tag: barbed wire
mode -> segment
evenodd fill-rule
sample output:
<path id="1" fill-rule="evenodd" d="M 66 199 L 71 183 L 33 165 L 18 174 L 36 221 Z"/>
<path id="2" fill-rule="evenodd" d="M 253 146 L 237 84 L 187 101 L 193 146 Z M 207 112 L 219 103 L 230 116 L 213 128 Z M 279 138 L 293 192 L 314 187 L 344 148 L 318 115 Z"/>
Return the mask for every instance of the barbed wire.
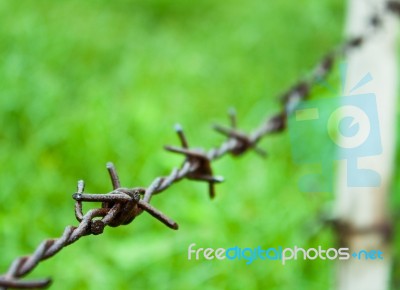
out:
<path id="1" fill-rule="evenodd" d="M 182 155 L 186 158 L 180 168 L 174 168 L 169 175 L 155 178 L 148 188 L 140 187 L 128 188 L 122 187 L 115 167 L 111 162 L 106 165 L 112 183 L 113 191 L 104 194 L 84 193 L 84 180 L 78 181 L 77 190 L 73 195 L 75 202 L 75 216 L 79 223 L 79 226 L 67 226 L 61 236 L 56 239 L 48 239 L 42 242 L 31 255 L 17 258 L 4 275 L 0 276 L 0 289 L 4 290 L 10 288 L 22 289 L 45 288 L 51 284 L 50 278 L 27 281 L 19 280 L 37 267 L 39 263 L 54 256 L 64 248 L 85 236 L 102 234 L 106 226 L 115 227 L 129 224 L 138 216 L 145 211 L 170 228 L 176 230 L 178 229 L 178 224 L 170 218 L 150 204 L 151 198 L 155 195 L 165 191 L 173 184 L 185 178 L 208 183 L 210 199 L 215 196 L 215 184 L 223 181 L 222 177 L 214 176 L 212 168 L 212 162 L 228 154 L 235 156 L 240 156 L 252 149 L 262 157 L 267 154 L 257 146 L 261 139 L 268 135 L 284 131 L 286 125 L 287 117 L 293 112 L 300 102 L 306 99 L 313 87 L 328 76 L 332 69 L 336 60 L 342 55 L 365 44 L 368 39 L 374 36 L 374 31 L 347 40 L 322 58 L 307 77 L 297 83 L 286 91 L 281 98 L 282 108 L 280 112 L 267 119 L 250 134 L 245 133 L 238 128 L 236 113 L 232 108 L 229 112 L 230 127 L 215 125 L 214 129 L 228 138 L 220 146 L 207 151 L 202 148 L 191 148 L 181 126 L 176 124 L 175 129 L 182 147 L 172 146 L 165 146 L 165 150 Z M 374 30 L 382 27 L 383 15 L 376 14 L 371 17 L 369 25 Z M 400 15 L 400 3 L 396 1 L 387 1 L 385 10 Z M 83 213 L 83 202 L 101 202 L 101 207 Z"/>

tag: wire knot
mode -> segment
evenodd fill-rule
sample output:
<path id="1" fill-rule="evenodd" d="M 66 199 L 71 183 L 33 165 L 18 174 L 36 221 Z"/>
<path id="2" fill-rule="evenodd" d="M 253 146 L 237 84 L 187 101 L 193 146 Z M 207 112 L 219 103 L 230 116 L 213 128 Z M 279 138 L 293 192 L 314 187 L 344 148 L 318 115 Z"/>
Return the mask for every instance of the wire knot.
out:
<path id="1" fill-rule="evenodd" d="M 176 125 L 175 129 L 180 139 L 182 147 L 170 146 L 169 145 L 165 146 L 165 149 L 171 152 L 185 155 L 186 157 L 183 167 L 186 166 L 190 166 L 189 171 L 187 178 L 193 180 L 204 181 L 209 184 L 209 194 L 210 198 L 215 198 L 215 191 L 214 184 L 219 183 L 223 181 L 223 177 L 215 176 L 214 177 L 211 165 L 211 160 L 203 150 L 194 148 L 195 149 L 190 149 L 187 141 L 182 129 L 181 125 Z"/>
<path id="2" fill-rule="evenodd" d="M 226 136 L 230 139 L 235 141 L 234 145 L 230 151 L 231 154 L 235 156 L 239 156 L 246 152 L 250 149 L 252 149 L 262 157 L 266 157 L 267 153 L 262 149 L 256 146 L 256 140 L 249 135 L 242 132 L 237 129 L 237 119 L 236 112 L 233 108 L 229 110 L 229 115 L 231 123 L 231 127 L 229 128 L 222 126 L 217 124 L 213 126 L 216 131 Z"/>
<path id="3" fill-rule="evenodd" d="M 147 202 L 142 200 L 140 196 L 145 193 L 146 189 L 141 187 L 131 188 L 123 188 L 120 183 L 116 169 L 112 163 L 108 163 L 107 167 L 114 190 L 110 193 L 104 194 L 87 194 L 83 193 L 84 189 L 84 183 L 82 180 L 78 181 L 78 187 L 77 191 L 73 196 L 76 202 L 75 209 L 75 214 L 77 219 L 81 224 L 85 219 L 89 219 L 87 226 L 88 233 L 95 235 L 101 234 L 106 226 L 116 227 L 122 225 L 126 225 L 130 223 L 144 210 L 172 229 L 178 229 L 178 224 L 153 207 Z M 101 202 L 101 208 L 89 211 L 87 214 L 83 215 L 82 202 Z"/>

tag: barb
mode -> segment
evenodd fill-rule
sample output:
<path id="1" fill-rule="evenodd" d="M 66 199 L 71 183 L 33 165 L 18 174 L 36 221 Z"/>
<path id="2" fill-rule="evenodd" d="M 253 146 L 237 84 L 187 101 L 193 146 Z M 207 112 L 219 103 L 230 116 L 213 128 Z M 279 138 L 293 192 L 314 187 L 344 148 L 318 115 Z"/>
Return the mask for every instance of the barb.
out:
<path id="1" fill-rule="evenodd" d="M 23 281 L 19 279 L 28 274 L 41 262 L 55 255 L 65 247 L 88 235 L 97 235 L 102 234 L 106 226 L 115 227 L 129 224 L 139 215 L 145 211 L 171 229 L 178 230 L 178 224 L 159 210 L 150 205 L 151 198 L 155 195 L 165 191 L 173 184 L 185 178 L 197 181 L 203 181 L 208 183 L 210 198 L 215 197 L 215 184 L 223 181 L 222 177 L 213 176 L 212 162 L 228 154 L 235 156 L 240 156 L 251 150 L 265 157 L 265 151 L 256 146 L 264 136 L 284 131 L 286 127 L 287 116 L 291 114 L 302 100 L 306 99 L 313 87 L 331 72 L 334 62 L 340 55 L 345 54 L 363 45 L 373 34 L 365 34 L 348 40 L 328 54 L 320 61 L 307 78 L 299 82 L 282 95 L 282 110 L 277 114 L 267 119 L 250 134 L 240 131 L 237 127 L 237 117 L 234 110 L 229 110 L 230 128 L 215 124 L 214 129 L 228 138 L 218 147 L 207 151 L 201 148 L 190 148 L 186 137 L 181 126 L 176 124 L 175 128 L 182 147 L 164 146 L 167 151 L 184 155 L 185 159 L 179 169 L 175 168 L 166 176 L 156 178 L 147 188 L 140 187 L 130 188 L 121 187 L 120 181 L 116 169 L 112 163 L 107 164 L 113 190 L 105 194 L 96 194 L 84 193 L 85 184 L 82 180 L 78 181 L 77 191 L 72 196 L 75 201 L 75 215 L 80 225 L 66 227 L 63 234 L 57 239 L 50 239 L 43 241 L 31 255 L 18 258 L 13 262 L 6 274 L 0 276 L 0 289 L 16 288 L 21 289 L 44 288 L 52 284 L 50 279 Z M 386 10 L 400 16 L 400 3 L 395 1 L 388 1 Z M 101 202 L 100 208 L 90 210 L 84 214 L 82 208 L 82 202 Z M 372 15 L 370 24 L 374 27 L 382 27 L 382 16 Z"/>

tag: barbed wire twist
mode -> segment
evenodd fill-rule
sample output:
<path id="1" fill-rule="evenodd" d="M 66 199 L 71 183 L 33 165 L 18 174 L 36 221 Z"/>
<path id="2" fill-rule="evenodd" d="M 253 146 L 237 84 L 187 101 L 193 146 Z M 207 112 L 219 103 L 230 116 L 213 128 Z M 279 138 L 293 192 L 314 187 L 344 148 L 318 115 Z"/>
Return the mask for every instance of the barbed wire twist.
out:
<path id="1" fill-rule="evenodd" d="M 14 288 L 19 289 L 46 288 L 51 284 L 51 279 L 44 279 L 25 281 L 19 279 L 30 273 L 41 262 L 54 256 L 65 247 L 88 235 L 98 235 L 102 234 L 106 226 L 115 227 L 129 224 L 144 211 L 148 213 L 171 229 L 178 230 L 178 224 L 170 218 L 150 204 L 152 196 L 163 192 L 175 183 L 185 178 L 208 183 L 210 199 L 215 197 L 215 184 L 223 181 L 223 177 L 213 176 L 212 162 L 228 154 L 235 156 L 240 156 L 252 149 L 261 156 L 266 156 L 266 152 L 257 146 L 260 140 L 267 135 L 284 131 L 287 119 L 301 101 L 305 100 L 313 87 L 328 76 L 332 69 L 336 59 L 351 50 L 362 46 L 372 34 L 368 33 L 365 35 L 351 38 L 335 48 L 322 59 L 311 72 L 309 76 L 297 83 L 284 93 L 281 99 L 282 109 L 279 113 L 262 122 L 260 126 L 251 133 L 247 134 L 238 129 L 236 113 L 232 108 L 229 112 L 230 127 L 215 125 L 214 129 L 228 138 L 220 146 L 207 151 L 201 148 L 191 148 L 181 126 L 176 124 L 175 129 L 180 140 L 181 147 L 171 146 L 165 146 L 165 149 L 171 152 L 184 155 L 185 159 L 180 168 L 174 168 L 169 175 L 155 178 L 148 188 L 141 187 L 127 188 L 122 187 L 115 166 L 111 163 L 106 164 L 113 188 L 111 192 L 103 194 L 85 193 L 84 189 L 85 185 L 83 180 L 78 181 L 77 190 L 72 196 L 75 201 L 75 216 L 79 223 L 79 226 L 67 226 L 61 236 L 56 239 L 48 239 L 42 242 L 31 255 L 17 258 L 4 275 L 0 276 L 0 289 Z M 400 3 L 396 1 L 387 1 L 386 10 L 400 15 Z M 82 207 L 83 202 L 101 202 L 100 208 L 90 210 L 84 214 Z M 382 26 L 382 15 L 372 15 L 370 25 L 375 29 Z"/>

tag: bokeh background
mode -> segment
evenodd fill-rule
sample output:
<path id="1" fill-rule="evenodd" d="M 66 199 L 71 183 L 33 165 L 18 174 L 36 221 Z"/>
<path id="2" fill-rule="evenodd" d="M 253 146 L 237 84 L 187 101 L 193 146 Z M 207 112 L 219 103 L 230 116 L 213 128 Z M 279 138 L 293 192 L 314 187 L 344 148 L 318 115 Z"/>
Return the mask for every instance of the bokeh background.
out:
<path id="1" fill-rule="evenodd" d="M 258 0 L 194 1 L 175 0 L 101 1 L 4 1 L 0 2 L 0 272 L 5 272 L 14 258 L 32 252 L 43 239 L 61 235 L 66 224 L 76 225 L 72 196 L 78 179 L 85 179 L 87 192 L 108 192 L 111 186 L 105 167 L 107 161 L 114 161 L 125 187 L 146 186 L 157 176 L 168 174 L 171 168 L 181 165 L 182 157 L 162 151 L 163 144 L 179 144 L 172 126 L 178 122 L 182 124 L 192 145 L 208 148 L 217 145 L 224 139 L 210 130 L 211 123 L 227 123 L 226 112 L 231 106 L 237 109 L 240 125 L 245 131 L 255 127 L 266 117 L 280 109 L 277 97 L 302 76 L 328 51 L 343 39 L 345 3 L 337 0 L 267 1 Z M 53 289 L 327 289 L 333 284 L 335 263 L 328 261 L 295 261 L 282 266 L 279 261 L 256 261 L 249 265 L 242 261 L 187 261 L 187 247 L 194 242 L 199 247 L 291 247 L 336 246 L 334 231 L 320 224 L 319 217 L 334 197 L 330 194 L 309 194 L 299 192 L 297 179 L 310 168 L 293 164 L 288 133 L 269 137 L 260 144 L 270 153 L 266 160 L 250 153 L 240 158 L 227 157 L 215 163 L 215 174 L 225 176 L 226 182 L 217 186 L 217 198 L 209 201 L 206 184 L 183 181 L 154 199 L 152 204 L 180 223 L 180 231 L 170 230 L 145 213 L 128 226 L 106 229 L 104 235 L 86 237 L 39 266 L 29 277 L 54 277 Z M 313 95 L 331 94 L 318 87 Z M 400 200 L 393 195 L 393 213 Z M 338 87 L 336 74 L 329 81 Z M 393 194 L 400 189 L 396 181 Z"/>

